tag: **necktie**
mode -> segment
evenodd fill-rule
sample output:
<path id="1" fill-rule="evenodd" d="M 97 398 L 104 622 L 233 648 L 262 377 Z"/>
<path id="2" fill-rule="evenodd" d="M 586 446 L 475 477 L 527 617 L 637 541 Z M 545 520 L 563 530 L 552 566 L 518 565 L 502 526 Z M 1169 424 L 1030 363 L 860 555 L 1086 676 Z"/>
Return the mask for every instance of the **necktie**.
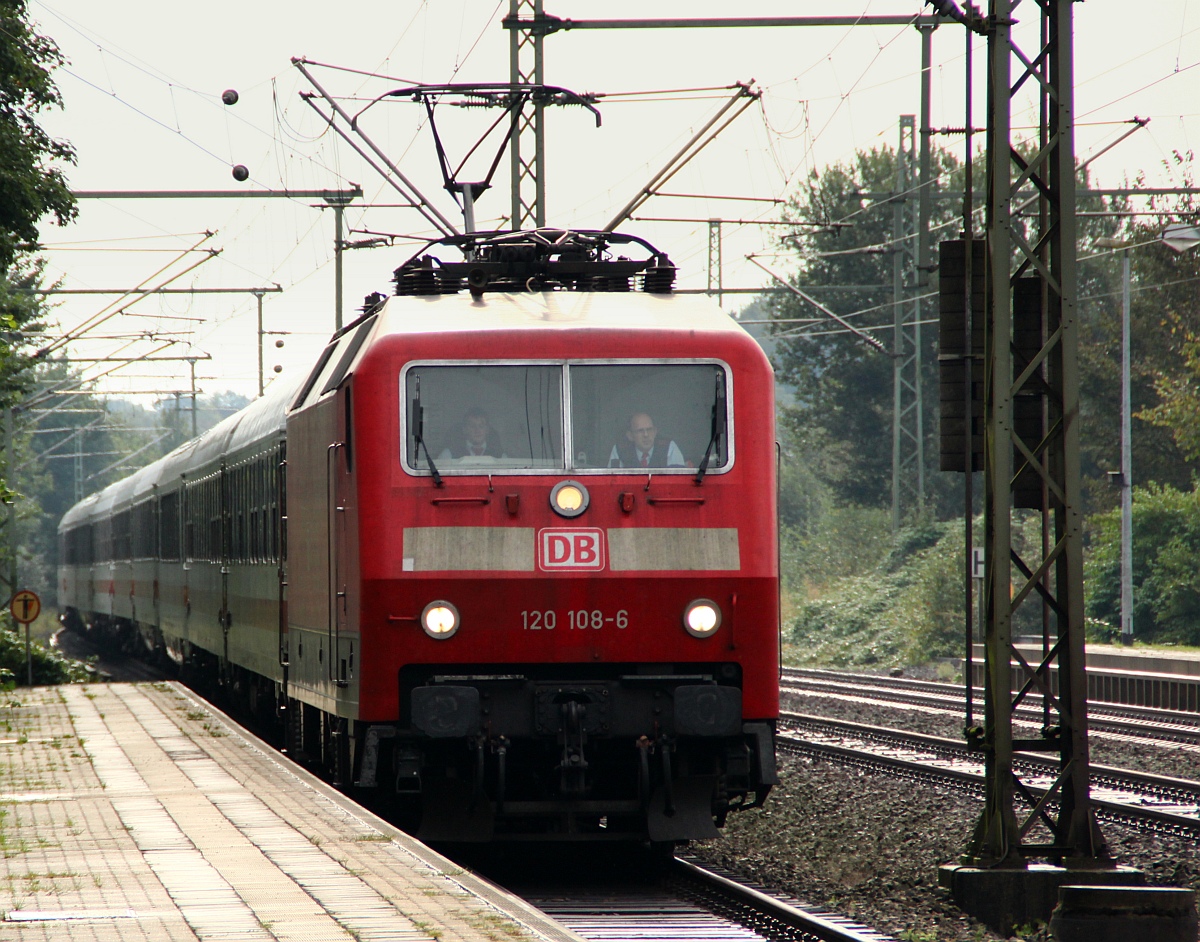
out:
<path id="1" fill-rule="evenodd" d="M 642 453 L 640 463 L 642 467 L 648 467 L 649 453 Z"/>

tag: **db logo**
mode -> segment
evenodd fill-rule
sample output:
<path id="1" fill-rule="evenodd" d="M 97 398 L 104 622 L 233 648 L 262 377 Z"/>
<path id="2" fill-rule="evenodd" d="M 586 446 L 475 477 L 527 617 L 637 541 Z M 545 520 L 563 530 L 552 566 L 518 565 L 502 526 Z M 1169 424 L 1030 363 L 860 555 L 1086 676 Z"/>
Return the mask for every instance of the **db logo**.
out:
<path id="1" fill-rule="evenodd" d="M 605 567 L 603 530 L 597 529 L 565 529 L 542 529 L 539 533 L 539 568 L 544 571 L 561 570 L 601 570 Z"/>

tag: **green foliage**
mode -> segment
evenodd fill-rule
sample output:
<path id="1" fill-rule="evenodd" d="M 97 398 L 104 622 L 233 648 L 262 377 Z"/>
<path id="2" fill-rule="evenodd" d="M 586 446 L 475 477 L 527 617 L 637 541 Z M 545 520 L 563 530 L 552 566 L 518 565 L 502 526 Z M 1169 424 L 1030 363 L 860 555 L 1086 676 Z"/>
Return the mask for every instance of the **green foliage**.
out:
<path id="1" fill-rule="evenodd" d="M 1170 431 L 1180 451 L 1192 462 L 1200 458 L 1200 335 L 1191 327 L 1184 324 L 1181 315 L 1167 311 L 1167 316 L 1184 338 L 1181 348 L 1183 362 L 1181 371 L 1173 374 L 1161 373 L 1155 385 L 1160 401 L 1156 406 L 1142 410 L 1138 416 L 1156 426 Z"/>
<path id="2" fill-rule="evenodd" d="M 963 646 L 962 531 L 958 524 L 924 523 L 902 530 L 893 538 L 877 510 L 874 523 L 880 539 L 870 540 L 869 529 L 857 528 L 873 511 L 850 507 L 833 516 L 837 518 L 820 539 L 830 550 L 822 575 L 827 576 L 839 564 L 844 575 L 824 584 L 821 596 L 801 604 L 789 635 L 788 653 L 799 663 L 849 667 L 898 666 L 958 655 Z"/>
<path id="3" fill-rule="evenodd" d="M 27 0 L 0 0 L 0 410 L 16 406 L 31 388 L 35 349 L 45 310 L 44 298 L 29 291 L 42 283 L 42 262 L 31 258 L 39 239 L 38 222 L 49 213 L 62 225 L 75 216 L 75 201 L 62 170 L 62 164 L 73 162 L 75 156 L 69 144 L 52 139 L 37 123 L 42 110 L 62 104 L 50 74 L 63 60 L 53 41 L 36 33 L 29 22 Z M 33 475 L 26 475 L 26 481 L 0 481 L 0 501 L 16 507 L 25 520 L 38 516 L 40 508 L 21 493 Z M 20 534 L 8 533 L 4 542 L 7 556 L 16 552 Z M 0 563 L 7 578 L 7 564 Z"/>
<path id="4" fill-rule="evenodd" d="M 66 658 L 53 649 L 48 649 L 35 640 L 31 646 L 34 685 L 46 685 L 88 681 L 96 679 L 84 664 Z M 23 629 L 16 629 L 7 615 L 0 619 L 0 679 L 6 679 L 5 685 L 8 690 L 17 683 L 25 684 L 27 676 L 26 650 Z"/>
<path id="5" fill-rule="evenodd" d="M 37 221 L 49 212 L 62 225 L 75 216 L 75 202 L 59 164 L 74 162 L 74 153 L 69 144 L 52 139 L 37 123 L 40 111 L 62 104 L 59 93 L 49 74 L 64 61 L 53 40 L 35 33 L 29 21 L 27 0 L 0 0 L 0 272 L 6 271 L 21 255 L 35 250 L 38 239 Z"/>
<path id="6" fill-rule="evenodd" d="M 1174 218 L 1164 215 L 1142 223 L 1129 223 L 1118 235 L 1129 244 L 1130 282 L 1132 461 L 1137 481 L 1187 489 L 1200 469 L 1200 404 L 1197 400 L 1197 386 L 1200 381 L 1200 312 L 1195 303 L 1195 286 L 1200 276 L 1200 251 L 1177 254 L 1159 242 L 1160 233 Z M 1120 413 L 1122 289 L 1121 254 L 1096 250 L 1101 254 L 1080 265 L 1081 325 L 1079 352 L 1081 395 L 1081 457 L 1086 511 L 1110 509 L 1119 500 L 1119 491 L 1106 482 L 1104 472 L 1120 468 Z M 1191 197 L 1156 202 L 1156 209 L 1189 219 Z"/>
<path id="7" fill-rule="evenodd" d="M 783 293 L 761 303 L 776 320 L 774 359 L 780 380 L 795 389 L 795 400 L 780 407 L 779 423 L 803 449 L 811 473 L 838 502 L 883 507 L 889 503 L 892 467 L 893 361 L 837 325 L 806 301 Z M 790 199 L 785 215 L 799 224 L 799 234 L 787 235 L 786 248 L 796 252 L 792 282 L 858 327 L 880 328 L 874 336 L 888 343 L 893 315 L 894 204 L 883 197 L 896 186 L 896 153 L 885 145 L 813 173 Z M 1160 402 L 1155 383 L 1181 375 L 1185 329 L 1197 320 L 1193 286 L 1200 271 L 1200 252 L 1181 260 L 1156 243 L 1164 218 L 1144 225 L 1130 224 L 1123 236 L 1134 243 L 1133 404 L 1141 417 L 1135 429 L 1134 461 L 1140 479 L 1185 486 L 1200 462 L 1186 462 L 1169 429 L 1154 427 L 1147 412 Z M 1100 250 L 1079 268 L 1079 357 L 1085 506 L 1089 510 L 1111 507 L 1114 496 L 1105 473 L 1119 466 L 1121 256 Z M 927 506 L 941 519 L 961 512 L 959 475 L 937 471 L 937 330 L 922 331 L 920 384 L 925 405 L 925 454 Z M 1081 244 L 1112 233 L 1112 216 L 1102 211 L 1129 209 L 1120 202 L 1081 196 L 1078 223 Z M 962 189 L 965 168 L 948 152 L 933 152 L 934 194 Z M 930 229 L 934 245 L 958 230 L 959 201 L 934 198 Z M 985 175 L 980 167 L 974 176 L 978 204 Z M 1200 430 L 1200 400 L 1194 406 L 1193 421 Z M 1200 372 L 1191 380 L 1191 389 L 1200 389 Z M 1082 190 L 1090 183 L 1082 171 L 1078 181 Z M 1183 213 L 1181 202 L 1169 208 Z"/>
<path id="8" fill-rule="evenodd" d="M 824 581 L 788 585 L 794 597 L 803 593 L 790 629 L 785 626 L 785 655 L 795 663 L 847 667 L 885 667 L 927 664 L 938 659 L 962 657 L 966 639 L 964 534 L 961 521 L 940 522 L 924 521 L 890 534 L 878 510 L 872 527 L 870 514 L 861 508 L 847 508 L 832 514 L 807 545 L 829 546 L 829 556 L 810 570 L 828 578 Z M 1040 556 L 1041 519 L 1038 513 L 1017 511 L 1013 520 L 1012 543 L 1024 559 Z M 1014 612 L 1013 629 L 1015 635 L 1038 635 L 1042 629 L 1042 607 L 1032 595 Z M 784 560 L 803 560 L 801 543 L 788 548 L 792 534 L 786 534 Z M 975 532 L 979 539 L 982 523 L 976 519 Z M 1014 568 L 1014 583 L 1020 579 Z"/>
<path id="9" fill-rule="evenodd" d="M 782 576 L 786 589 L 806 595 L 820 593 L 829 585 L 841 579 L 865 574 L 874 570 L 887 554 L 890 544 L 890 515 L 881 509 L 847 506 L 824 508 L 818 518 L 809 518 L 807 527 L 785 525 L 781 536 Z"/>
<path id="10" fill-rule="evenodd" d="M 1171 487 L 1154 485 L 1134 490 L 1133 513 L 1134 602 L 1133 613 L 1135 637 L 1143 641 L 1200 644 L 1200 568 L 1195 564 L 1200 555 L 1200 488 L 1183 491 Z M 1119 630 L 1120 618 L 1120 509 L 1091 518 L 1091 552 L 1085 566 L 1088 615 L 1112 627 L 1109 633 Z M 1103 633 L 1096 624 L 1092 633 Z"/>
<path id="11" fill-rule="evenodd" d="M 32 387 L 35 367 L 34 351 L 45 326 L 46 309 L 43 297 L 31 292 L 44 284 L 43 271 L 44 263 L 36 259 L 24 259 L 13 264 L 6 270 L 0 269 L 0 367 L 0 408 L 9 408 L 19 403 Z"/>
<path id="12" fill-rule="evenodd" d="M 799 298 L 788 294 L 773 296 L 768 304 L 772 316 L 780 320 L 817 319 L 814 327 L 778 324 L 774 357 L 781 381 L 796 388 L 795 402 L 780 409 L 780 423 L 819 460 L 812 471 L 841 503 L 883 507 L 890 495 L 893 367 L 890 357 L 837 326 Z M 788 236 L 787 248 L 798 252 L 794 283 L 816 297 L 831 310 L 861 327 L 891 323 L 894 206 L 878 196 L 895 188 L 897 162 L 895 149 L 886 146 L 856 153 L 853 159 L 813 173 L 788 203 L 787 218 L 798 221 L 800 236 Z M 926 399 L 935 403 L 936 356 L 934 331 L 923 332 Z M 957 164 L 949 152 L 936 151 L 933 158 L 933 172 L 945 185 Z M 946 201 L 938 201 L 934 226 L 948 222 L 953 213 Z M 886 344 L 889 334 L 879 335 Z"/>

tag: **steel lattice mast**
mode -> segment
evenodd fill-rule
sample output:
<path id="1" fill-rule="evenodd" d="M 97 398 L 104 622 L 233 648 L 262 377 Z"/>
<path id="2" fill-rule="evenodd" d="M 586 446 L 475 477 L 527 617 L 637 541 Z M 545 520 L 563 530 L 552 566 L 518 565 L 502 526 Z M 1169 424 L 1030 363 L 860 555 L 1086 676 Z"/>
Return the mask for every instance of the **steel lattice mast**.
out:
<path id="1" fill-rule="evenodd" d="M 988 39 L 988 173 L 985 220 L 989 263 L 985 331 L 984 420 L 985 424 L 986 632 L 985 724 L 979 742 L 987 761 L 987 803 L 969 850 L 973 861 L 984 866 L 1023 867 L 1030 858 L 1050 858 L 1073 868 L 1109 865 L 1090 802 L 1086 704 L 1079 448 L 1079 402 L 1072 35 L 1072 0 L 1035 0 L 1042 19 L 1037 48 L 1023 51 L 1015 41 L 1013 13 L 1021 0 L 990 0 L 989 17 L 972 22 Z M 1012 768 L 1015 752 L 1052 753 L 1060 758 L 1050 803 L 1033 800 Z M 1040 659 L 1031 664 L 1013 644 L 1014 613 L 1039 601 L 1048 615 Z M 1012 102 L 1023 88 L 1034 89 L 1042 117 L 1038 140 L 1018 149 L 1012 133 Z M 1014 712 L 1030 693 L 1041 694 L 1046 720 L 1040 738 L 1018 739 L 1014 732 Z M 1029 551 L 1015 537 L 1017 507 L 1040 511 L 1043 539 Z M 1039 194 L 1036 222 L 1017 217 L 1027 202 L 1015 194 L 1031 183 Z M 1034 828 L 1043 823 L 1050 840 L 1034 840 Z M 1027 808 L 1022 820 L 1015 809 L 1018 796 Z M 1050 672 L 1057 668 L 1058 690 L 1052 693 Z"/>
<path id="2" fill-rule="evenodd" d="M 894 385 L 892 519 L 893 530 L 898 529 L 906 519 L 920 514 L 924 505 L 925 487 L 923 405 L 921 374 L 921 272 L 919 268 L 919 190 L 922 175 L 919 171 L 915 119 L 914 115 L 901 115 L 900 120 L 893 211 L 893 339 L 892 352 Z"/>
<path id="3" fill-rule="evenodd" d="M 545 158 L 544 105 L 539 99 L 531 102 L 519 114 L 517 131 L 511 144 L 511 229 L 518 230 L 545 226 L 545 191 L 544 164 Z M 543 41 L 549 26 L 544 22 L 543 0 L 510 0 L 509 22 L 524 21 L 524 28 L 509 28 L 510 54 L 510 82 L 514 85 L 544 85 Z"/>

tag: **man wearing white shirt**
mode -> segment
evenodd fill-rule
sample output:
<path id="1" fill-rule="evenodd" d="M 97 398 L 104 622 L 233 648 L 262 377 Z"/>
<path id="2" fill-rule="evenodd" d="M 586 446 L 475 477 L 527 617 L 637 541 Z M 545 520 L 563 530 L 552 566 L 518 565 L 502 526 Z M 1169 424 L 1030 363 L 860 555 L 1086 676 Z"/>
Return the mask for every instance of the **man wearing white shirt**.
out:
<path id="1" fill-rule="evenodd" d="M 626 441 L 617 443 L 612 449 L 608 464 L 609 468 L 681 468 L 687 466 L 681 451 L 673 440 L 659 441 L 657 437 L 657 429 L 651 416 L 643 412 L 635 412 L 630 418 L 628 428 L 625 434 Z"/>

